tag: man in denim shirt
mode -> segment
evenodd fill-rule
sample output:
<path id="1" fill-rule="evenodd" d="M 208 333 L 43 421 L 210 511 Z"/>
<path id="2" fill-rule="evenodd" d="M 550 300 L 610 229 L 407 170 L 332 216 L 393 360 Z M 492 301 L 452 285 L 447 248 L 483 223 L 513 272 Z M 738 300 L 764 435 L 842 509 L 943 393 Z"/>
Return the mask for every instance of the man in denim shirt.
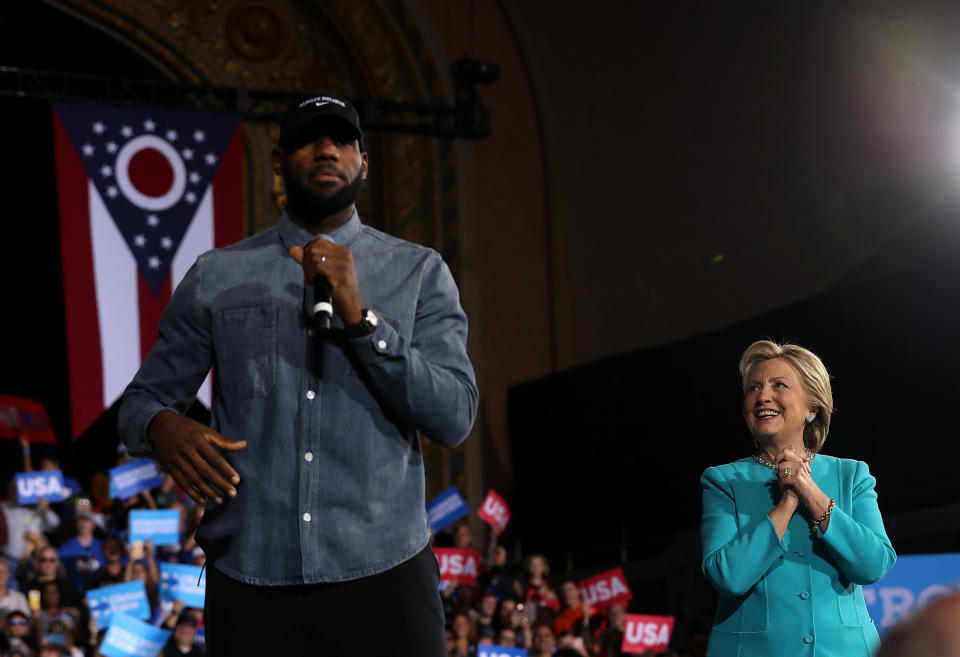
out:
<path id="1" fill-rule="evenodd" d="M 210 557 L 205 620 L 209 655 L 257 654 L 409 655 L 441 657 L 445 649 L 437 563 L 428 545 L 429 531 L 424 506 L 424 472 L 418 432 L 447 447 L 459 444 L 473 425 L 478 397 L 473 370 L 466 353 L 467 324 L 451 274 L 437 253 L 361 225 L 354 206 L 368 167 L 356 111 L 346 99 L 322 93 L 288 107 L 272 162 L 285 181 L 289 204 L 278 225 L 241 242 L 200 256 L 175 292 L 161 322 L 159 340 L 124 395 L 118 423 L 130 451 L 153 454 L 189 495 L 207 506 L 197 540 Z M 212 364 L 215 373 L 212 430 L 182 416 Z M 320 276 L 329 280 L 333 313 L 332 329 L 319 335 L 313 328 L 314 286 L 304 283 Z M 263 626 L 283 629 L 265 634 Z"/>

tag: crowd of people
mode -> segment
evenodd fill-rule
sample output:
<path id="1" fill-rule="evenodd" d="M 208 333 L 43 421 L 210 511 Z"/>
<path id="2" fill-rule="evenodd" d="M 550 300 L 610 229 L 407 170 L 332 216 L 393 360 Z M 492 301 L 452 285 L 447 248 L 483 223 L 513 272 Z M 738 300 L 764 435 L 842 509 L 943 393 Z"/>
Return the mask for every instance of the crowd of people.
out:
<path id="1" fill-rule="evenodd" d="M 14 476 L 8 480 L 0 515 L 0 631 L 0 656 L 7 657 L 96 656 L 107 629 L 99 627 L 86 602 L 86 593 L 102 587 L 139 580 L 144 583 L 151 615 L 148 622 L 173 632 L 162 654 L 166 657 L 178 655 L 203 656 L 203 609 L 185 608 L 181 601 L 162 601 L 159 591 L 160 561 L 204 565 L 205 555 L 193 540 L 204 509 L 182 494 L 167 476 L 160 487 L 120 501 L 109 499 L 109 479 L 105 473 L 96 475 L 85 489 L 65 477 L 71 496 L 57 503 L 41 499 L 34 505 L 19 505 Z M 128 543 L 128 518 L 131 509 L 179 509 L 181 518 L 180 543 L 172 546 L 154 546 L 151 541 Z M 38 459 L 39 470 L 57 470 L 61 466 L 52 452 Z M 23 471 L 33 471 L 30 443 L 22 439 Z"/>
<path id="2" fill-rule="evenodd" d="M 511 559 L 510 551 L 494 538 L 485 551 L 484 562 L 476 585 L 466 586 L 452 579 L 442 591 L 447 622 L 446 634 L 449 657 L 472 657 L 483 644 L 525 648 L 529 657 L 620 657 L 627 620 L 627 606 L 617 603 L 602 607 L 592 607 L 583 599 L 577 580 L 551 576 L 548 560 L 541 554 L 529 554 L 519 562 Z M 464 523 L 454 528 L 450 542 L 456 548 L 474 548 L 473 536 L 468 524 Z M 676 656 L 676 652 L 668 649 L 663 655 Z M 643 654 L 654 655 L 652 650 Z"/>
<path id="3" fill-rule="evenodd" d="M 163 655 L 203 655 L 203 609 L 184 608 L 183 603 L 163 601 L 159 594 L 159 561 L 203 565 L 206 557 L 193 538 L 204 508 L 193 503 L 167 476 L 159 487 L 122 500 L 110 500 L 108 476 L 98 473 L 85 488 L 71 481 L 70 488 L 80 491 L 60 503 L 41 500 L 35 505 L 18 505 L 14 477 L 9 479 L 0 517 L 0 537 L 4 558 L 0 562 L 0 656 L 5 657 L 50 657 L 62 655 L 96 657 L 106 629 L 98 627 L 86 603 L 86 592 L 106 586 L 138 580 L 144 582 L 151 613 L 150 623 L 173 631 Z M 531 554 L 518 563 L 504 545 L 493 539 L 485 552 L 477 583 L 469 586 L 455 581 L 445 582 L 442 590 L 449 657 L 471 657 L 484 644 L 525 648 L 532 657 L 620 657 L 627 610 L 621 603 L 595 610 L 585 603 L 575 580 L 551 577 L 548 561 L 543 555 Z M 175 546 L 129 543 L 127 518 L 133 509 L 178 509 L 181 514 L 181 542 Z M 474 547 L 470 525 L 462 523 L 436 537 L 438 543 L 463 548 Z M 37 460 L 39 470 L 56 470 L 61 465 L 51 453 Z M 31 470 L 30 444 L 23 440 L 24 470 Z"/>

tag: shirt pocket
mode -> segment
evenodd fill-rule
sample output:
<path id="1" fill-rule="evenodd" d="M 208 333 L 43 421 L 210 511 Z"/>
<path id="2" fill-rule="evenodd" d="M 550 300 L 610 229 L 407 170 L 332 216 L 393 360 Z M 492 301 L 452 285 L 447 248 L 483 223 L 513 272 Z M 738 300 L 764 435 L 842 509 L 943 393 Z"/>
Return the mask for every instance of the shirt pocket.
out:
<path id="1" fill-rule="evenodd" d="M 244 400 L 266 396 L 276 384 L 278 308 L 270 305 L 256 306 L 224 309 L 215 314 L 213 329 L 217 383 L 224 392 L 237 399 Z"/>

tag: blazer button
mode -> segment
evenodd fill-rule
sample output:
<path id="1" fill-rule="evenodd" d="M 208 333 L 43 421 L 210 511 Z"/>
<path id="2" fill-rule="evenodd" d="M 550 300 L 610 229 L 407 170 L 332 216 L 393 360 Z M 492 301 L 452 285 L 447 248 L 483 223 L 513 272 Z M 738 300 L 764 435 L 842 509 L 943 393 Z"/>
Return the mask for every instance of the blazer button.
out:
<path id="1" fill-rule="evenodd" d="M 803 637 L 803 642 L 806 644 L 810 644 L 813 642 L 813 638 L 811 635 L 807 635 Z"/>
<path id="2" fill-rule="evenodd" d="M 805 600 L 809 598 L 809 593 L 806 591 L 802 591 L 799 596 L 802 600 Z"/>

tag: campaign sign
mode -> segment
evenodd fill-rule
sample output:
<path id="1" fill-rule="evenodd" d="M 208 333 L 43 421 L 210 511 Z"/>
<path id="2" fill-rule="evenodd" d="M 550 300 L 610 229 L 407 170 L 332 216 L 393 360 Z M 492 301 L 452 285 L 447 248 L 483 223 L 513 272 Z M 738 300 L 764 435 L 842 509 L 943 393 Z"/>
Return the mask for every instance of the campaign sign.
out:
<path id="1" fill-rule="evenodd" d="M 892 569 L 882 578 L 872 585 L 863 587 L 863 592 L 868 611 L 881 636 L 915 609 L 939 597 L 960 590 L 960 553 L 900 556 Z"/>
<path id="2" fill-rule="evenodd" d="M 62 470 L 43 470 L 34 472 L 20 473 L 15 474 L 18 503 L 22 505 L 36 504 L 42 498 L 50 502 L 57 502 L 66 499 L 68 491 L 64 490 Z"/>
<path id="3" fill-rule="evenodd" d="M 451 487 L 432 499 L 426 506 L 430 526 L 433 532 L 436 533 L 468 514 L 470 510 L 463 498 L 455 487 Z"/>
<path id="4" fill-rule="evenodd" d="M 0 395 L 0 438 L 20 439 L 21 433 L 30 443 L 57 445 L 57 439 L 51 427 L 43 403 L 37 400 L 6 395 Z"/>
<path id="5" fill-rule="evenodd" d="M 149 619 L 151 614 L 150 607 L 143 581 L 138 580 L 129 582 L 107 586 L 87 591 L 85 596 L 91 617 L 96 620 L 98 628 L 108 627 L 114 614 L 121 613 L 140 619 Z"/>
<path id="6" fill-rule="evenodd" d="M 99 653 L 107 657 L 158 657 L 162 651 L 172 632 L 168 630 L 163 630 L 121 613 L 114 616 L 107 632 L 99 649 Z"/>
<path id="7" fill-rule="evenodd" d="M 479 517 L 502 533 L 510 520 L 511 515 L 510 510 L 506 503 L 501 496 L 491 489 L 488 493 L 486 498 L 478 513 Z"/>
<path id="8" fill-rule="evenodd" d="M 477 646 L 477 657 L 527 657 L 528 654 L 526 648 L 510 647 L 491 644 L 487 645 L 482 644 Z"/>
<path id="9" fill-rule="evenodd" d="M 608 607 L 616 603 L 625 604 L 633 598 L 622 569 L 619 567 L 582 580 L 578 584 L 582 598 L 588 606 L 598 609 Z"/>
<path id="10" fill-rule="evenodd" d="M 113 499 L 126 499 L 135 495 L 144 490 L 149 490 L 162 484 L 162 475 L 158 472 L 155 461 L 147 459 L 137 459 L 110 469 L 109 495 Z"/>
<path id="11" fill-rule="evenodd" d="M 180 521 L 180 510 L 132 510 L 129 515 L 129 537 L 128 542 L 131 544 L 138 540 L 143 541 L 151 539 L 155 546 L 174 545 L 179 543 Z"/>
<path id="12" fill-rule="evenodd" d="M 451 581 L 456 580 L 458 584 L 472 586 L 477 584 L 477 577 L 482 555 L 478 549 L 439 548 L 433 548 L 439 563 L 441 581 Z"/>
<path id="13" fill-rule="evenodd" d="M 621 649 L 625 653 L 640 653 L 651 649 L 655 652 L 665 651 L 668 646 L 674 624 L 675 617 L 632 614 L 627 614 L 626 624 Z"/>
<path id="14" fill-rule="evenodd" d="M 204 570 L 201 566 L 162 562 L 160 562 L 160 596 L 162 600 L 182 600 L 185 606 L 202 609 L 204 604 L 206 577 Z"/>

